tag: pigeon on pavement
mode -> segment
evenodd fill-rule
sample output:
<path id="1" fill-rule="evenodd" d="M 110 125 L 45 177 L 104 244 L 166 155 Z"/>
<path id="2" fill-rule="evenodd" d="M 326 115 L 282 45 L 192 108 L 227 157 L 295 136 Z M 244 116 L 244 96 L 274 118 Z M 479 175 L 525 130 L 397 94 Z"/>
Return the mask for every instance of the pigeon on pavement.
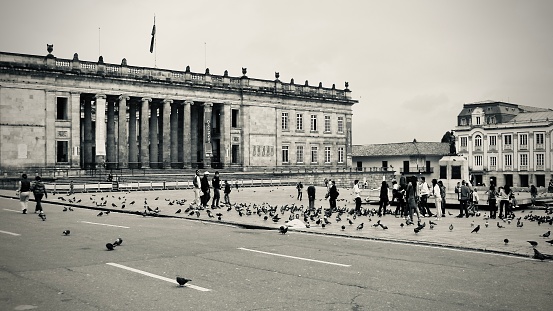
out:
<path id="1" fill-rule="evenodd" d="M 187 283 L 191 281 L 191 279 L 189 279 L 182 277 L 177 276 L 176 278 L 177 284 L 178 282 L 179 287 L 182 287 Z"/>

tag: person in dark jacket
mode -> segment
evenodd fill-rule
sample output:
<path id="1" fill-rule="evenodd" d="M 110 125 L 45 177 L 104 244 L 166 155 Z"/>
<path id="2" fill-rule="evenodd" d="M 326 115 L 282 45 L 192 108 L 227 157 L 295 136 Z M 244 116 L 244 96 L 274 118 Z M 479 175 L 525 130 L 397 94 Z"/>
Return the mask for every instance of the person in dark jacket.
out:
<path id="1" fill-rule="evenodd" d="M 43 182 L 42 181 L 40 176 L 36 176 L 34 181 L 31 186 L 31 189 L 33 193 L 36 202 L 35 213 L 43 211 L 41 203 L 43 197 L 47 198 L 47 193 L 46 188 Z"/>
<path id="2" fill-rule="evenodd" d="M 207 208 L 207 205 L 211 197 L 210 194 L 210 186 L 208 178 L 210 173 L 206 171 L 201 179 L 201 183 L 200 187 L 201 191 L 203 194 L 200 199 L 201 199 L 201 205 L 203 208 Z"/>
<path id="3" fill-rule="evenodd" d="M 380 198 L 378 214 L 379 216 L 383 216 L 386 212 L 386 208 L 389 202 L 388 189 L 388 185 L 386 181 L 382 181 L 382 184 L 380 190 L 380 194 L 379 198 Z"/>
<path id="4" fill-rule="evenodd" d="M 212 180 L 212 185 L 214 192 L 213 198 L 211 206 L 213 208 L 219 208 L 220 194 L 220 189 L 221 189 L 219 173 L 217 170 L 215 173 L 215 175 Z"/>
<path id="5" fill-rule="evenodd" d="M 309 207 L 310 210 L 314 210 L 315 208 L 314 204 L 315 200 L 316 189 L 314 185 L 312 184 L 307 187 L 307 193 L 308 197 Z"/>
<path id="6" fill-rule="evenodd" d="M 19 196 L 22 210 L 22 214 L 26 214 L 31 190 L 31 184 L 29 180 L 28 181 L 27 176 L 26 174 L 22 174 L 22 178 L 19 183 L 19 188 L 16 194 Z"/>
<path id="7" fill-rule="evenodd" d="M 224 197 L 224 203 L 228 205 L 231 205 L 230 198 L 229 196 L 232 190 L 231 189 L 231 185 L 229 184 L 227 180 L 225 180 Z"/>
<path id="8" fill-rule="evenodd" d="M 331 181 L 331 186 L 329 192 L 329 198 L 330 210 L 332 211 L 336 210 L 336 200 L 339 195 L 339 193 L 335 185 L 335 181 Z"/>
<path id="9" fill-rule="evenodd" d="M 470 197 L 471 192 L 469 188 L 464 180 L 462 180 L 461 185 L 459 192 L 460 208 L 460 212 L 458 216 L 456 217 L 461 218 L 463 217 L 463 212 L 467 219 L 469 217 L 468 210 L 468 204 Z"/>

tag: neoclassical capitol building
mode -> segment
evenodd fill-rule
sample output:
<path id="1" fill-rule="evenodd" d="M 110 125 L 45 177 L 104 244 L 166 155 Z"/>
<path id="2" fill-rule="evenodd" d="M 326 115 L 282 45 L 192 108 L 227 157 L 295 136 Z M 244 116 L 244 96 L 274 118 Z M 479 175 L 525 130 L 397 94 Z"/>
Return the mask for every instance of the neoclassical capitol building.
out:
<path id="1" fill-rule="evenodd" d="M 250 170 L 287 166 L 300 168 L 351 167 L 351 145 L 352 107 L 357 101 L 352 99 L 347 83 L 344 89 L 303 84 L 282 83 L 277 72 L 273 81 L 248 78 L 246 68 L 242 68 L 242 76 L 212 75 L 207 68 L 204 73 L 193 73 L 188 66 L 185 71 L 129 66 L 124 58 L 120 64 L 104 63 L 102 56 L 97 62 L 81 61 L 76 53 L 72 59 L 57 58 L 52 53 L 53 47 L 48 45 L 48 55 L 42 56 L 0 52 L 0 170 L 18 169 L 35 167 L 88 169 L 97 167 L 116 168 L 180 168 L 205 167 Z"/>

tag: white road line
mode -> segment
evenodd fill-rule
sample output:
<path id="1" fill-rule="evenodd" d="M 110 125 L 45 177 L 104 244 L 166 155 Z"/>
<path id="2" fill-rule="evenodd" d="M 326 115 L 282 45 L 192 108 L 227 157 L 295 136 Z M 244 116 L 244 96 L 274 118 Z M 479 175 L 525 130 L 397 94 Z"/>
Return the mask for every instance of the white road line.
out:
<path id="1" fill-rule="evenodd" d="M 1 233 L 7 234 L 15 236 L 20 236 L 20 234 L 10 232 L 6 231 L 4 231 L 0 230 L 0 234 Z"/>
<path id="2" fill-rule="evenodd" d="M 154 278 L 172 283 L 177 284 L 176 279 L 171 279 L 140 270 L 115 263 L 107 263 L 105 264 L 120 268 L 130 271 L 134 272 Z M 194 285 L 190 284 L 186 284 L 183 286 L 187 287 L 201 291 L 206 292 L 211 290 L 209 289 Z"/>
<path id="3" fill-rule="evenodd" d="M 330 262 L 317 260 L 306 258 L 299 257 L 286 255 L 261 251 L 244 248 L 237 248 L 240 250 L 250 251 L 269 255 L 278 256 L 282 257 L 295 259 L 307 261 L 320 263 L 334 265 L 345 267 L 351 267 L 351 265 L 349 265 L 337 263 Z"/>
<path id="4" fill-rule="evenodd" d="M 114 227 L 129 229 L 130 227 L 116 225 L 106 224 L 92 222 L 84 221 L 80 221 L 83 223 L 99 225 Z"/>
<path id="5" fill-rule="evenodd" d="M 22 211 L 20 210 L 16 210 L 4 208 L 5 211 L 9 211 L 18 213 L 22 213 Z"/>

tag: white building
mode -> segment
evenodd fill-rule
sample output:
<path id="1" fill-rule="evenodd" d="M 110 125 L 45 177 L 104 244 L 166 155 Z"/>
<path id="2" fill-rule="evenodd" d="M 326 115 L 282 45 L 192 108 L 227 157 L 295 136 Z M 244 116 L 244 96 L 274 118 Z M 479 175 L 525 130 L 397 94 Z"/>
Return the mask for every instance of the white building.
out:
<path id="1" fill-rule="evenodd" d="M 553 128 L 553 110 L 526 106 L 509 103 L 492 101 L 479 102 L 464 104 L 463 110 L 459 113 L 455 132 L 456 138 L 457 153 L 466 157 L 468 161 L 470 174 L 474 177 L 473 181 L 476 185 L 487 184 L 494 180 L 497 185 L 506 185 L 524 187 L 534 184 L 539 187 L 544 187 L 551 177 L 552 159 L 552 144 L 551 135 Z"/>

